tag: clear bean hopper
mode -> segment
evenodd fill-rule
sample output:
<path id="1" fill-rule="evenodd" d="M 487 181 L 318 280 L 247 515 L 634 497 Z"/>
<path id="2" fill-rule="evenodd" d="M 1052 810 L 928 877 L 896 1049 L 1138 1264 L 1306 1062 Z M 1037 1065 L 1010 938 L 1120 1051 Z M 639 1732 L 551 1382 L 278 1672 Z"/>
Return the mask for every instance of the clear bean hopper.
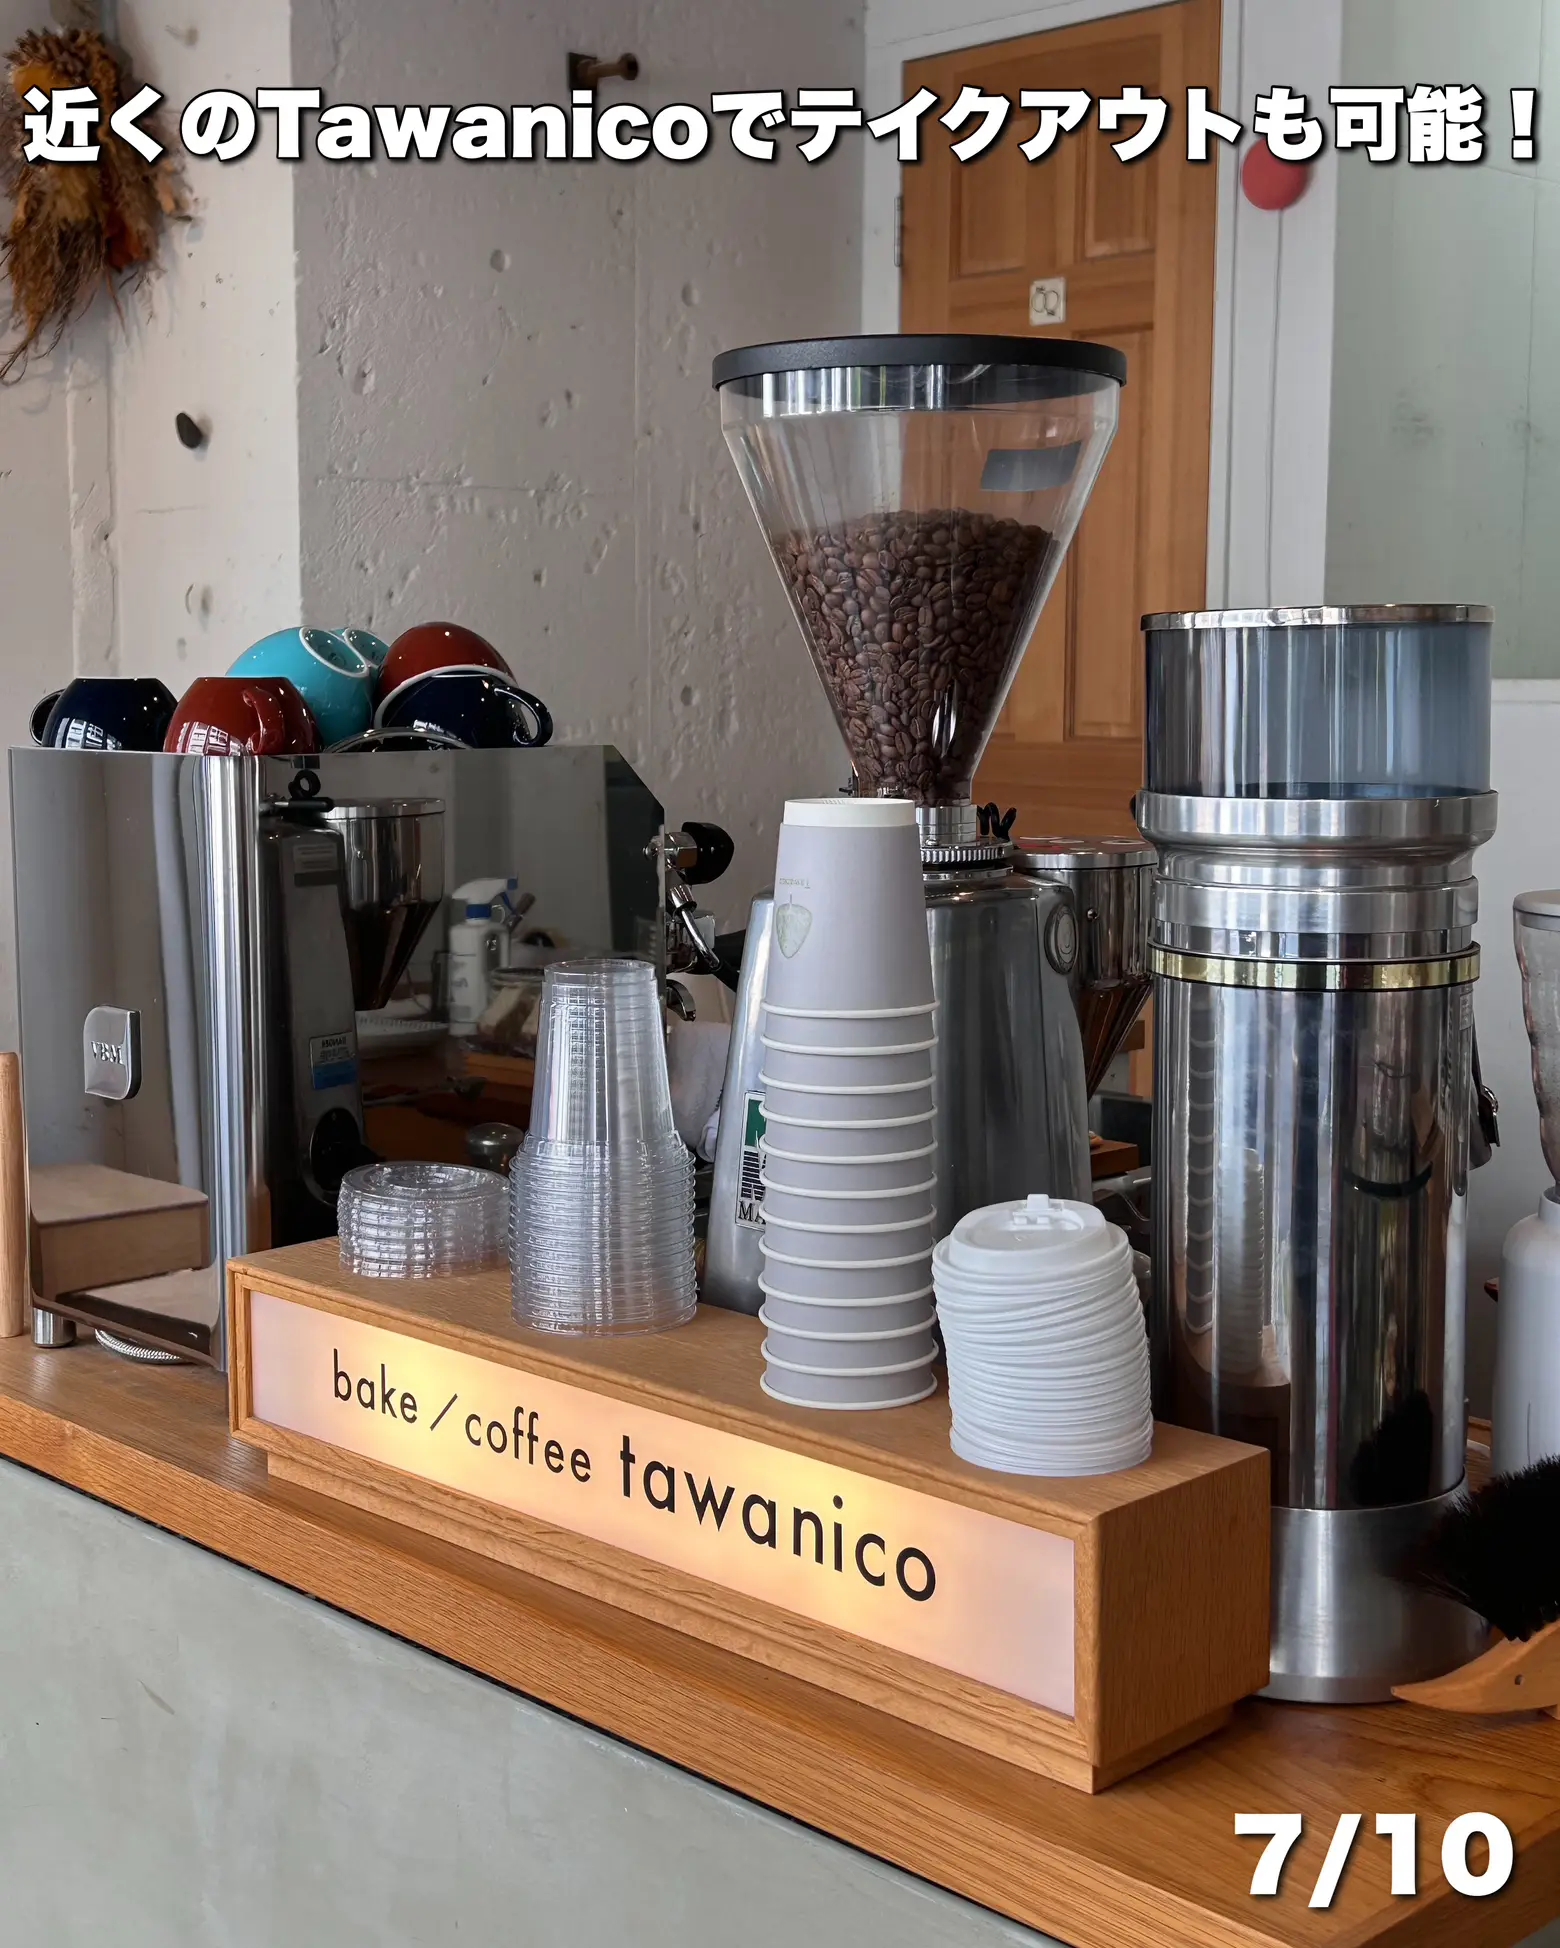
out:
<path id="1" fill-rule="evenodd" d="M 858 791 L 943 806 L 969 801 L 973 776 L 1114 433 L 1126 361 L 1112 348 L 1066 340 L 951 336 L 892 336 L 791 342 L 730 351 L 714 363 L 724 432 L 849 750 Z"/>

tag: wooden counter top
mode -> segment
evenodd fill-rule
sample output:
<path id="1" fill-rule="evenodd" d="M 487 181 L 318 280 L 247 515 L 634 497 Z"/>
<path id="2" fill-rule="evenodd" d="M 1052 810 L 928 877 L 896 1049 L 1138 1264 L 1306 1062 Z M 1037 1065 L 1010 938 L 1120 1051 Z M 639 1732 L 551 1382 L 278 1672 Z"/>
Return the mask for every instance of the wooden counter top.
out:
<path id="1" fill-rule="evenodd" d="M 229 1438 L 224 1383 L 205 1369 L 139 1369 L 88 1345 L 44 1354 L 16 1339 L 0 1342 L 0 1453 L 135 1514 L 1080 1948 L 1238 1948 L 1271 1943 L 1505 1948 L 1560 1913 L 1560 1727 L 1546 1717 L 1484 1723 L 1397 1706 L 1348 1710 L 1244 1704 L 1229 1729 L 1094 1798 L 945 1744 L 820 1692 L 468 1554 L 269 1480 L 262 1456 Z M 1485 1902 L 1453 1894 L 1439 1872 L 1441 1832 L 1452 1817 L 1475 1809 L 1499 1814 L 1516 1840 L 1516 1869 L 1502 1893 Z M 1247 1890 L 1263 1841 L 1234 1837 L 1235 1812 L 1302 1812 L 1307 1822 L 1276 1899 L 1253 1899 Z M 1387 1842 L 1373 1835 L 1376 1812 L 1417 1812 L 1419 1896 L 1389 1894 Z M 1306 1904 L 1339 1814 L 1366 1815 L 1333 1907 L 1313 1912 Z"/>

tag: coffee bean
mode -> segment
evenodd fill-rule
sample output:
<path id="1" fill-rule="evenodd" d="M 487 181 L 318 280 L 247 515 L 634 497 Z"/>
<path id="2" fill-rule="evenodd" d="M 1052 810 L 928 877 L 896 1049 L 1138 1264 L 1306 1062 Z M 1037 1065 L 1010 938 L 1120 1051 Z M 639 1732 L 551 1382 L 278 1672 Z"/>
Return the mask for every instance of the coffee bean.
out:
<path id="1" fill-rule="evenodd" d="M 791 535 L 777 544 L 777 559 L 812 636 L 862 790 L 940 803 L 969 796 L 980 741 L 988 730 L 1052 549 L 1046 530 L 970 510 L 894 511 L 849 524 L 841 531 Z"/>

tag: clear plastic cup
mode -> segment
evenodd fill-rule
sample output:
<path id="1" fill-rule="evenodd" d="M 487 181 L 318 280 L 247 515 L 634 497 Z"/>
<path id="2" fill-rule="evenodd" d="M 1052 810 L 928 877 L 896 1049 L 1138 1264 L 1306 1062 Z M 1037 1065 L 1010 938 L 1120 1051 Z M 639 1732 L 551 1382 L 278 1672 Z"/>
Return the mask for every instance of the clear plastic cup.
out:
<path id="1" fill-rule="evenodd" d="M 338 1193 L 338 1244 L 342 1268 L 359 1276 L 416 1278 L 467 1273 L 502 1262 L 509 1201 L 507 1182 L 491 1172 L 444 1164 L 386 1162 L 359 1167 L 345 1174 Z"/>
<path id="2" fill-rule="evenodd" d="M 660 1000 L 654 968 L 648 962 L 605 958 L 554 963 L 545 970 L 529 1133 L 544 1140 L 595 1144 L 610 1150 L 675 1136 Z"/>

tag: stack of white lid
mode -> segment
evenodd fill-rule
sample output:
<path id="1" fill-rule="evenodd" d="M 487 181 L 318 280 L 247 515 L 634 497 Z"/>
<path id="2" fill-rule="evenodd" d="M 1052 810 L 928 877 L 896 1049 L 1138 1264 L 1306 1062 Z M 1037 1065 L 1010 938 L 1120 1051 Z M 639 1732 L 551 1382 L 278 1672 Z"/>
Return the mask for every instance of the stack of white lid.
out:
<path id="1" fill-rule="evenodd" d="M 1128 1240 L 1090 1204 L 1036 1196 L 976 1210 L 960 1220 L 932 1254 L 937 1308 L 946 1350 L 954 1452 L 974 1464 L 1005 1472 L 1058 1477 L 1107 1473 L 1144 1463 L 1152 1449 L 1149 1364 L 1145 1325 Z"/>

